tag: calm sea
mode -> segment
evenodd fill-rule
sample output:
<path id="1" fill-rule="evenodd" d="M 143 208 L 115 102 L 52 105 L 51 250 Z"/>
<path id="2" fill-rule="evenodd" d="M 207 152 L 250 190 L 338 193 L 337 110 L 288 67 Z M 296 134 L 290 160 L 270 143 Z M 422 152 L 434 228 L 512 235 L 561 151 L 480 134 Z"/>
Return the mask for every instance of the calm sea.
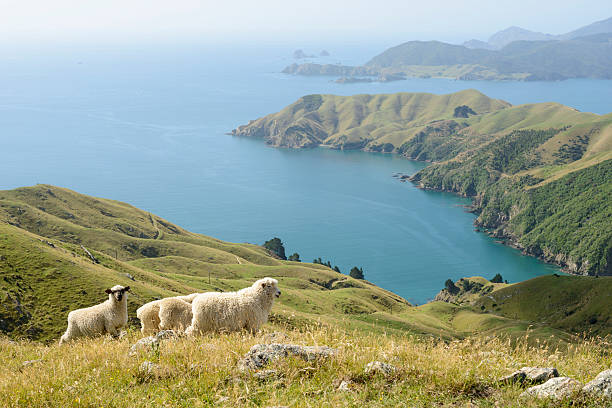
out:
<path id="1" fill-rule="evenodd" d="M 327 78 L 289 77 L 278 72 L 291 62 L 292 47 L 216 47 L 188 45 L 178 46 L 73 49 L 63 48 L 32 51 L 13 50 L 3 53 L 0 69 L 0 189 L 46 183 L 67 187 L 82 193 L 125 201 L 159 215 L 190 230 L 234 242 L 261 243 L 274 236 L 282 238 L 289 253 L 298 252 L 305 261 L 319 256 L 347 272 L 353 265 L 363 266 L 367 279 L 420 304 L 432 298 L 448 278 L 478 275 L 490 277 L 500 272 L 511 283 L 557 270 L 473 231 L 473 216 L 461 208 L 470 201 L 448 194 L 422 191 L 391 177 L 394 172 L 413 173 L 425 165 L 389 155 L 333 151 L 322 149 L 298 151 L 269 148 L 259 141 L 236 138 L 224 134 L 251 119 L 279 110 L 306 93 L 352 94 L 409 91 L 447 93 L 469 88 L 515 103 L 558 101 L 584 111 L 603 113 L 612 112 L 612 81 L 577 80 L 552 83 L 464 82 L 438 79 L 412 80 L 381 84 L 334 84 Z M 332 49 L 326 62 L 360 63 L 373 51 Z"/>

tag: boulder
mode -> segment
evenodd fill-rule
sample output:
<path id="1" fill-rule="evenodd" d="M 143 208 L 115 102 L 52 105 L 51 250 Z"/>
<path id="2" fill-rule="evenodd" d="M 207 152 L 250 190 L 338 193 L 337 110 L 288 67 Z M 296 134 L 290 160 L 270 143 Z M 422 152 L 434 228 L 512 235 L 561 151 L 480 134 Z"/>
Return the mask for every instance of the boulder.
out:
<path id="1" fill-rule="evenodd" d="M 608 398 L 612 398 L 612 369 L 609 369 L 602 372 L 597 375 L 596 378 L 591 381 L 584 386 L 582 390 L 586 393 L 590 394 L 594 396 L 602 396 Z"/>
<path id="2" fill-rule="evenodd" d="M 155 335 L 146 337 L 139 340 L 133 345 L 131 346 L 129 354 L 131 356 L 135 355 L 139 350 L 144 349 L 152 349 L 159 346 L 162 341 L 178 337 L 179 335 L 178 333 L 172 330 L 162 330 Z"/>
<path id="3" fill-rule="evenodd" d="M 556 377 L 550 379 L 544 383 L 536 386 L 530 387 L 519 396 L 524 397 L 549 398 L 555 400 L 559 400 L 570 396 L 577 391 L 579 391 L 582 386 L 578 381 L 568 377 Z"/>
<path id="4" fill-rule="evenodd" d="M 389 364 L 382 362 L 378 361 L 374 361 L 367 364 L 365 368 L 365 374 L 381 374 L 385 376 L 391 375 L 396 371 L 395 367 Z"/>
<path id="5" fill-rule="evenodd" d="M 239 368 L 244 371 L 261 369 L 272 361 L 279 358 L 290 357 L 299 357 L 306 361 L 311 361 L 329 357 L 335 354 L 336 350 L 332 348 L 324 346 L 302 346 L 290 344 L 285 344 L 274 343 L 270 344 L 257 344 L 251 347 L 248 353 L 238 363 Z"/>
<path id="6" fill-rule="evenodd" d="M 141 339 L 131 346 L 129 353 L 130 356 L 136 355 L 139 350 L 146 349 L 152 349 L 159 346 L 160 340 L 155 336 L 150 336 Z"/>
<path id="7" fill-rule="evenodd" d="M 507 376 L 501 378 L 497 381 L 504 383 L 519 383 L 528 382 L 532 384 L 538 384 L 543 383 L 552 378 L 558 377 L 559 374 L 556 368 L 548 367 L 524 367 Z"/>

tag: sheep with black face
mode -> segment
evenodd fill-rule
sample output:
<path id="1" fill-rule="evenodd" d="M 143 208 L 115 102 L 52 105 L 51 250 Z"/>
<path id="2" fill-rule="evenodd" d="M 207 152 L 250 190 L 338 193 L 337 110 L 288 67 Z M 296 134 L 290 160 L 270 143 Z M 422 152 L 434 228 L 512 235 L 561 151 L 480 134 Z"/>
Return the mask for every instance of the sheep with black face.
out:
<path id="1" fill-rule="evenodd" d="M 235 292 L 228 292 L 224 293 L 212 292 L 203 293 L 196 296 L 192 303 L 192 310 L 193 316 L 191 324 L 186 330 L 186 334 L 195 334 L 207 332 L 228 332 L 246 330 L 253 333 L 258 331 L 261 325 L 267 321 L 274 299 L 280 296 L 281 292 L 278 288 L 278 280 L 271 278 L 264 278 L 257 281 L 251 286 Z"/>
<path id="2" fill-rule="evenodd" d="M 115 337 L 119 335 L 119 330 L 126 326 L 128 318 L 127 307 L 127 294 L 130 289 L 130 286 L 124 287 L 119 284 L 105 291 L 108 295 L 108 300 L 100 304 L 86 308 L 71 311 L 68 315 L 68 326 L 66 331 L 60 340 L 60 344 L 82 337 L 94 337 L 100 335 L 109 334 Z"/>

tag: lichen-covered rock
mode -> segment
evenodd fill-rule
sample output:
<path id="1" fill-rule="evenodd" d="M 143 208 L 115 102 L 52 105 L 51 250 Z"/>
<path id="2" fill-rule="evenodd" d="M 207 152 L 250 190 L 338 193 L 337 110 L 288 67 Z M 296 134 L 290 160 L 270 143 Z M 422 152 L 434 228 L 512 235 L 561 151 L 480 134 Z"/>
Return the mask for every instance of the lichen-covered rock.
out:
<path id="1" fill-rule="evenodd" d="M 591 381 L 584 386 L 582 390 L 586 393 L 591 394 L 595 396 L 601 396 L 609 398 L 612 398 L 612 369 L 609 369 L 602 372 L 597 375 L 596 378 Z"/>
<path id="2" fill-rule="evenodd" d="M 354 383 L 345 380 L 343 381 L 342 381 L 338 387 L 338 391 L 344 391 L 342 392 L 352 391 L 353 386 L 354 388 Z"/>
<path id="3" fill-rule="evenodd" d="M 519 396 L 524 397 L 549 398 L 555 400 L 559 400 L 570 396 L 581 388 L 582 384 L 572 378 L 566 377 L 556 377 L 550 379 L 544 383 L 536 386 L 530 387 Z"/>
<path id="4" fill-rule="evenodd" d="M 158 332 L 154 337 L 161 341 L 161 340 L 165 340 L 178 337 L 179 335 L 178 333 L 173 330 L 163 330 L 159 332 Z"/>
<path id="5" fill-rule="evenodd" d="M 156 373 L 158 371 L 159 367 L 158 365 L 150 361 L 144 361 L 139 367 L 139 374 L 143 377 L 147 378 L 148 377 L 153 377 Z"/>
<path id="6" fill-rule="evenodd" d="M 519 383 L 528 382 L 532 384 L 539 384 L 559 376 L 559 374 L 556 368 L 548 367 L 524 367 L 507 376 L 500 378 L 498 381 L 502 383 Z"/>
<path id="7" fill-rule="evenodd" d="M 396 371 L 395 367 L 389 364 L 382 362 L 378 361 L 374 361 L 367 364 L 365 368 L 365 374 L 381 374 L 387 376 L 392 374 Z"/>
<path id="8" fill-rule="evenodd" d="M 336 353 L 336 350 L 325 346 L 303 346 L 287 344 L 272 343 L 274 344 L 255 344 L 238 364 L 239 368 L 244 371 L 262 368 L 274 360 L 290 356 L 302 358 L 306 361 L 311 361 L 323 358 L 327 358 Z"/>
<path id="9" fill-rule="evenodd" d="M 160 341 L 156 336 L 149 336 L 138 340 L 135 344 L 131 346 L 129 353 L 130 356 L 137 354 L 139 350 L 146 349 L 151 349 L 159 345 Z"/>

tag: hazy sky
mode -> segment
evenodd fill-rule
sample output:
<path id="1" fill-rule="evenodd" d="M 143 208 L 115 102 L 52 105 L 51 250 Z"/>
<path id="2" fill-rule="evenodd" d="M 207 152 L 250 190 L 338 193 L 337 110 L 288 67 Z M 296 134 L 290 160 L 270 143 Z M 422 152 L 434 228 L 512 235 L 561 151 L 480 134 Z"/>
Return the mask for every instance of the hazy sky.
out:
<path id="1" fill-rule="evenodd" d="M 329 38 L 336 40 L 371 37 L 376 39 L 405 41 L 413 39 L 435 39 L 458 42 L 474 37 L 484 39 L 494 32 L 514 24 L 532 30 L 557 34 L 569 31 L 586 24 L 612 16 L 612 0 L 584 1 L 550 0 L 519 0 L 509 1 L 475 0 L 425 0 L 419 1 L 397 0 L 237 0 L 198 0 L 0 0 L 0 41 L 16 43 L 23 40 L 42 42 L 57 39 L 83 40 L 152 39 L 200 38 L 214 40 L 224 39 L 241 40 L 264 38 L 282 40 L 310 38 L 314 40 Z"/>

